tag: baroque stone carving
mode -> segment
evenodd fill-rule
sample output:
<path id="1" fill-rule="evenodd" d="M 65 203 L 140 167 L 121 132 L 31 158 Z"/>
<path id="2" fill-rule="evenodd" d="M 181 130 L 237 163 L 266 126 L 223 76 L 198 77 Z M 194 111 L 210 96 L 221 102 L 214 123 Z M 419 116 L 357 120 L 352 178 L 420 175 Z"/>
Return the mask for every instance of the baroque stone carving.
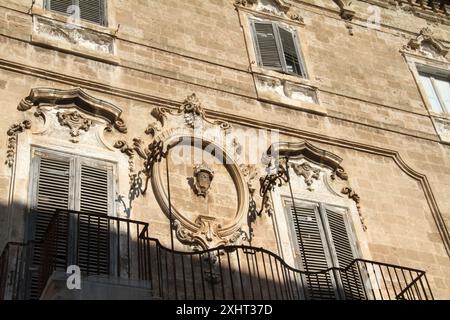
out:
<path id="1" fill-rule="evenodd" d="M 340 10 L 340 16 L 345 20 L 352 20 L 355 14 L 355 12 L 352 8 L 352 0 L 334 0 L 335 3 L 339 6 Z"/>
<path id="2" fill-rule="evenodd" d="M 45 116 L 40 109 L 40 105 L 51 106 L 59 109 L 70 108 L 75 108 L 84 113 L 93 117 L 97 117 L 106 120 L 108 124 L 104 130 L 111 131 L 113 127 L 120 133 L 127 133 L 127 128 L 121 117 L 122 110 L 116 106 L 105 101 L 94 98 L 80 88 L 66 90 L 47 88 L 36 88 L 31 90 L 29 96 L 22 100 L 18 105 L 17 109 L 22 112 L 27 111 L 36 106 L 35 116 Z"/>
<path id="3" fill-rule="evenodd" d="M 214 177 L 214 171 L 211 169 L 205 164 L 200 164 L 202 165 L 196 165 L 194 168 L 194 186 L 193 184 L 195 194 L 198 196 L 206 197 L 207 194 L 210 188 L 212 181 Z"/>
<path id="4" fill-rule="evenodd" d="M 434 37 L 434 33 L 430 28 L 426 27 L 426 28 L 421 29 L 419 35 L 415 38 L 411 39 L 403 48 L 406 52 L 417 53 L 424 56 L 431 58 L 443 60 L 448 60 L 446 56 L 450 50 L 440 41 Z"/>
<path id="5" fill-rule="evenodd" d="M 70 134 L 72 138 L 71 140 L 74 144 L 79 142 L 80 131 L 83 130 L 87 132 L 90 128 L 92 124 L 92 120 L 88 119 L 81 114 L 77 111 L 66 111 L 62 112 L 57 112 L 57 117 L 59 122 L 62 126 L 66 126 L 70 128 Z"/>
<path id="6" fill-rule="evenodd" d="M 306 184 L 309 191 L 313 191 L 312 185 L 314 181 L 314 180 L 318 180 L 320 175 L 321 170 L 317 168 L 313 168 L 309 163 L 305 162 L 301 164 L 292 163 L 291 165 L 295 173 L 299 176 L 303 176 L 304 179 Z"/>
<path id="7" fill-rule="evenodd" d="M 215 217 L 205 216 L 199 215 L 195 221 L 197 227 L 197 231 L 191 231 L 184 227 L 178 220 L 174 220 L 173 225 L 177 237 L 182 243 L 191 245 L 194 250 L 204 250 L 209 248 L 232 244 L 236 242 L 241 237 L 244 232 L 240 229 L 239 229 L 228 237 L 223 237 L 220 233 L 222 226 L 218 224 Z"/>
<path id="8" fill-rule="evenodd" d="M 303 24 L 304 20 L 303 19 L 298 12 L 294 10 L 291 4 L 284 0 L 235 0 L 234 4 L 237 6 L 247 7 L 260 12 L 274 15 L 280 17 L 287 18 L 292 20 Z"/>
<path id="9" fill-rule="evenodd" d="M 348 187 L 344 187 L 341 192 L 346 195 L 355 202 L 358 212 L 362 227 L 365 232 L 367 230 L 367 226 L 365 225 L 365 221 L 361 211 L 360 202 L 360 198 L 359 196 L 352 188 Z"/>
<path id="10" fill-rule="evenodd" d="M 29 120 L 25 120 L 20 123 L 11 125 L 7 132 L 8 137 L 9 135 L 6 154 L 6 159 L 5 164 L 9 166 L 7 167 L 11 167 L 14 165 L 16 150 L 17 139 L 18 135 L 26 130 L 31 128 L 31 123 Z"/>

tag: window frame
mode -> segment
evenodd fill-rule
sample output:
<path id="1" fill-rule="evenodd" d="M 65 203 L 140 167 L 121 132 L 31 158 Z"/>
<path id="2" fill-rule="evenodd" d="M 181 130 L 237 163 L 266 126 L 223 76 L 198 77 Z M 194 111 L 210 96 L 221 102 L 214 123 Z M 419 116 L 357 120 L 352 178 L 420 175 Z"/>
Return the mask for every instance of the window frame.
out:
<path id="1" fill-rule="evenodd" d="M 450 115 L 450 109 L 446 105 L 444 100 L 442 96 L 441 90 L 437 87 L 436 80 L 444 81 L 450 84 L 450 75 L 447 75 L 439 70 L 431 70 L 433 69 L 427 70 L 422 66 L 418 66 L 417 69 L 420 78 L 423 76 L 429 78 L 432 86 L 433 91 L 436 96 L 442 111 L 440 112 L 436 111 L 432 109 L 431 111 L 438 113 Z M 424 90 L 427 101 L 431 106 L 432 104 L 430 98 L 427 91 L 424 86 L 421 78 L 420 82 Z"/>
<path id="2" fill-rule="evenodd" d="M 308 79 L 308 74 L 306 69 L 305 60 L 301 49 L 299 43 L 300 40 L 296 30 L 291 30 L 291 28 L 282 26 L 279 22 L 269 20 L 261 19 L 254 17 L 249 17 L 251 35 L 257 61 L 259 67 L 270 70 L 306 79 Z M 272 28 L 276 43 L 278 55 L 281 64 L 282 70 L 277 68 L 264 66 L 262 60 L 261 54 L 256 32 L 255 23 L 270 24 Z M 287 65 L 283 46 L 280 33 L 278 28 L 282 28 L 287 31 L 292 35 L 296 53 L 299 61 L 300 73 L 292 72 L 287 71 Z"/>
<path id="3" fill-rule="evenodd" d="M 103 14 L 101 18 L 101 23 L 98 23 L 93 21 L 80 18 L 81 21 L 103 27 L 108 27 L 109 22 L 108 15 L 108 0 L 104 0 L 103 4 L 103 10 L 104 10 Z M 66 13 L 65 13 L 51 9 L 51 1 L 54 1 L 52 0 L 43 0 L 43 9 L 52 13 L 60 14 L 66 16 L 70 16 Z M 73 6 L 74 5 L 78 5 L 80 0 L 71 0 Z"/>

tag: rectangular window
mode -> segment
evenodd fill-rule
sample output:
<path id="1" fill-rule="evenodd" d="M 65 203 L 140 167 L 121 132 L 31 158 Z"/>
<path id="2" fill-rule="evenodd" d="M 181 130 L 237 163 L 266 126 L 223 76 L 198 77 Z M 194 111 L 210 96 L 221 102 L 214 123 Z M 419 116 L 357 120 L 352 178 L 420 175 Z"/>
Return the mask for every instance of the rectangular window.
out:
<path id="1" fill-rule="evenodd" d="M 346 213 L 341 210 L 321 203 L 310 205 L 295 203 L 289 210 L 295 238 L 296 255 L 301 262 L 302 268 L 306 272 L 305 281 L 308 285 L 309 298 L 316 299 L 335 299 L 338 290 L 348 299 L 365 297 L 361 278 L 353 276 L 358 274 L 357 267 L 352 263 L 357 257 L 353 236 L 346 217 Z M 324 271 L 330 268 L 350 268 L 350 272 L 342 273 L 336 278 L 329 272 Z"/>
<path id="2" fill-rule="evenodd" d="M 298 46 L 298 38 L 296 32 L 280 26 L 276 23 L 272 22 L 261 22 L 252 20 L 251 24 L 253 32 L 253 36 L 258 58 L 258 62 L 260 66 L 282 72 L 306 77 L 305 69 L 302 63 L 301 55 Z"/>
<path id="3" fill-rule="evenodd" d="M 56 267 L 62 270 L 66 268 L 65 263 L 70 260 L 71 250 L 76 250 L 78 259 L 77 263 L 84 272 L 100 274 L 108 274 L 110 264 L 107 249 L 109 247 L 107 215 L 112 213 L 113 205 L 113 191 L 112 187 L 113 175 L 113 166 L 107 163 L 96 161 L 73 155 L 36 151 L 33 160 L 32 182 L 33 186 L 32 209 L 32 220 L 30 224 L 31 237 L 35 242 L 33 257 L 33 263 L 36 267 L 41 265 L 42 243 L 46 236 L 49 223 L 50 223 L 57 209 L 90 212 L 99 215 L 94 218 L 83 216 L 75 216 L 77 228 L 73 228 L 71 220 L 62 223 L 63 229 L 58 236 L 65 240 L 57 241 Z M 32 278 L 31 297 L 35 299 L 39 289 L 39 280 L 33 274 Z M 69 249 L 69 238 L 63 238 L 69 235 L 77 238 L 76 248 Z"/>
<path id="4" fill-rule="evenodd" d="M 75 18 L 79 17 L 81 19 L 104 26 L 108 25 L 107 24 L 107 4 L 106 0 L 45 0 L 44 5 L 45 9 L 61 13 L 67 15 L 69 15 Z"/>
<path id="5" fill-rule="evenodd" d="M 428 99 L 431 105 L 433 111 L 440 113 L 450 113 L 450 79 L 443 76 L 433 74 L 429 73 L 419 72 L 420 78 L 422 85 L 425 90 Z"/>

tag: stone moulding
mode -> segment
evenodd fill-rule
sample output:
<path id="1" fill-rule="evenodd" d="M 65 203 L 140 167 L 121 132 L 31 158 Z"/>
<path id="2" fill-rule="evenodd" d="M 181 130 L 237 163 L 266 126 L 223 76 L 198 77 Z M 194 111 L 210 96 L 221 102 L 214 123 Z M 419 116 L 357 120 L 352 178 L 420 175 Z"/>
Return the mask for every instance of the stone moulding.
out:
<path id="1" fill-rule="evenodd" d="M 360 197 L 355 193 L 348 180 L 348 176 L 344 169 L 340 164 L 342 162 L 342 158 L 328 151 L 319 148 L 306 141 L 300 142 L 282 142 L 276 143 L 270 146 L 265 156 L 264 162 L 269 163 L 275 160 L 278 161 L 282 161 L 288 158 L 290 159 L 305 158 L 312 161 L 317 164 L 323 165 L 331 169 L 331 173 L 330 178 L 335 181 L 337 176 L 346 186 L 342 188 L 341 193 L 348 196 L 348 197 L 355 202 L 362 228 L 365 232 L 368 229 L 365 223 L 360 204 Z M 309 191 L 314 179 L 318 179 L 320 171 L 313 168 L 307 164 L 305 164 L 298 166 L 291 164 L 296 174 L 304 177 L 308 189 Z"/>
<path id="2" fill-rule="evenodd" d="M 27 111 L 34 107 L 39 111 L 39 106 L 42 104 L 51 105 L 59 108 L 70 107 L 75 107 L 79 110 L 92 116 L 102 118 L 108 122 L 107 130 L 111 131 L 113 126 L 118 131 L 122 133 L 127 133 L 127 128 L 121 117 L 122 111 L 119 107 L 105 101 L 92 97 L 80 88 L 65 90 L 49 88 L 33 88 L 28 97 L 27 97 L 20 102 L 17 109 L 20 111 Z"/>
<path id="3" fill-rule="evenodd" d="M 237 7 L 247 8 L 257 12 L 277 16 L 275 17 L 285 18 L 304 25 L 304 19 L 300 15 L 298 11 L 294 9 L 292 5 L 286 1 L 282 0 L 235 0 L 233 4 Z"/>

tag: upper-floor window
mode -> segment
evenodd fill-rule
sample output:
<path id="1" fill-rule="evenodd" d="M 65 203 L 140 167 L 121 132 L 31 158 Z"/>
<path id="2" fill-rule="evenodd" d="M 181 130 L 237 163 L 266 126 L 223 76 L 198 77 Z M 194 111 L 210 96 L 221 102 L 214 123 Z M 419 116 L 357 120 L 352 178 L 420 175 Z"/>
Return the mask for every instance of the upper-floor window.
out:
<path id="1" fill-rule="evenodd" d="M 90 22 L 105 26 L 107 25 L 107 1 L 105 0 L 45 0 L 44 5 L 45 9 L 58 12 L 64 14 L 69 15 L 75 18 L 79 18 Z"/>
<path id="2" fill-rule="evenodd" d="M 307 77 L 298 45 L 298 37 L 295 31 L 293 31 L 274 22 L 252 20 L 251 24 L 258 62 L 260 66 L 281 72 Z"/>
<path id="3" fill-rule="evenodd" d="M 421 82 L 433 111 L 440 113 L 450 113 L 450 77 L 447 77 L 435 74 L 423 72 L 419 72 Z"/>

